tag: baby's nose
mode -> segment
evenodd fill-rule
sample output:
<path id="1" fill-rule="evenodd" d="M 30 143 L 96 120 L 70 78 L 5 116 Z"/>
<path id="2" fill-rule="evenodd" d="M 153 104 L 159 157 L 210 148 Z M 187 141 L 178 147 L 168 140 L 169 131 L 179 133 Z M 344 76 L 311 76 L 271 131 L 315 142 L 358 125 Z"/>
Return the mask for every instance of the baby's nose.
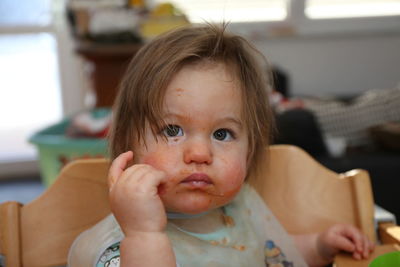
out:
<path id="1" fill-rule="evenodd" d="M 187 143 L 185 147 L 184 156 L 184 162 L 187 164 L 193 163 L 200 164 L 211 164 L 212 162 L 212 150 L 210 142 L 205 140 L 195 140 Z"/>

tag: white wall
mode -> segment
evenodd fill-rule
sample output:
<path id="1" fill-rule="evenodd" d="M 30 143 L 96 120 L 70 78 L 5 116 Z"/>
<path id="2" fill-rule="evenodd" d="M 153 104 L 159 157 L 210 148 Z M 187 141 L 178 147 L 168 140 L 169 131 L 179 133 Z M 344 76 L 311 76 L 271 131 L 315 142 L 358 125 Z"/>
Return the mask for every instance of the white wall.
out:
<path id="1" fill-rule="evenodd" d="M 394 88 L 400 81 L 400 34 L 382 34 L 341 35 L 279 38 L 253 42 L 262 53 L 267 57 L 270 62 L 279 66 L 289 74 L 291 81 L 291 94 L 296 95 L 331 95 L 350 96 L 371 89 Z"/>
<path id="2" fill-rule="evenodd" d="M 392 88 L 400 84 L 400 34 L 372 34 L 316 36 L 283 37 L 252 41 L 255 46 L 266 56 L 270 63 L 277 65 L 287 72 L 290 78 L 290 87 L 292 96 L 353 96 L 371 89 L 379 89 Z M 74 113 L 77 109 L 82 108 L 82 101 L 75 101 L 84 95 L 88 85 L 82 77 L 82 65 L 66 67 L 63 71 L 68 78 L 63 80 L 65 113 L 69 114 Z M 71 61 L 70 62 L 76 64 L 80 61 Z"/>

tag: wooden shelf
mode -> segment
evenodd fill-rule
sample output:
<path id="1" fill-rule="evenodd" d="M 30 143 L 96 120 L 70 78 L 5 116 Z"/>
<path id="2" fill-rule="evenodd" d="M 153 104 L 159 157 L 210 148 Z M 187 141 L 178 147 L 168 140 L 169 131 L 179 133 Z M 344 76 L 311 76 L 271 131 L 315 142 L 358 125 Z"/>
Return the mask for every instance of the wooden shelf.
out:
<path id="1" fill-rule="evenodd" d="M 76 46 L 75 51 L 89 63 L 93 65 L 92 72 L 88 74 L 91 78 L 96 96 L 96 107 L 108 107 L 112 106 L 117 93 L 120 81 L 129 63 L 133 57 L 142 46 L 143 45 L 138 43 L 110 44 L 98 43 L 82 40 L 76 40 Z"/>

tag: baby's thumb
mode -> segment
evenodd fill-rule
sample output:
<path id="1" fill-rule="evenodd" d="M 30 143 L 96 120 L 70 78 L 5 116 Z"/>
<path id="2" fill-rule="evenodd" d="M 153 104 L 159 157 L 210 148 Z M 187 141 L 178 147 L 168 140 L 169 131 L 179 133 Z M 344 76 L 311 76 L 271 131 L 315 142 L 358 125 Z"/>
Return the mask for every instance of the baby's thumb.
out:
<path id="1" fill-rule="evenodd" d="M 111 164 L 108 175 L 108 183 L 110 190 L 127 167 L 128 167 L 128 163 L 133 159 L 133 153 L 132 151 L 128 151 L 126 152 L 121 154 L 116 158 L 115 158 Z"/>

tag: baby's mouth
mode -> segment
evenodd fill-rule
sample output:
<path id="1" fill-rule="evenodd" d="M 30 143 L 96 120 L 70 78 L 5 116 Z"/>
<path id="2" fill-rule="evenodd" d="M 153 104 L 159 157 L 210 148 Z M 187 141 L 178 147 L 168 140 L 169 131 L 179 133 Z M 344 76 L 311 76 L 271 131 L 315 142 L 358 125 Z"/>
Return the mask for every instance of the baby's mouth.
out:
<path id="1" fill-rule="evenodd" d="M 186 191 L 186 190 L 206 193 L 206 194 L 211 195 L 215 197 L 222 197 L 225 195 L 224 194 L 218 191 L 214 183 L 210 177 L 206 174 L 202 173 L 193 173 L 178 183 L 183 186 L 179 191 L 181 190 Z"/>
<path id="2" fill-rule="evenodd" d="M 194 189 L 200 189 L 205 188 L 211 185 L 213 185 L 213 183 L 209 176 L 207 174 L 201 173 L 193 173 L 180 182 L 180 184 L 182 184 Z"/>

